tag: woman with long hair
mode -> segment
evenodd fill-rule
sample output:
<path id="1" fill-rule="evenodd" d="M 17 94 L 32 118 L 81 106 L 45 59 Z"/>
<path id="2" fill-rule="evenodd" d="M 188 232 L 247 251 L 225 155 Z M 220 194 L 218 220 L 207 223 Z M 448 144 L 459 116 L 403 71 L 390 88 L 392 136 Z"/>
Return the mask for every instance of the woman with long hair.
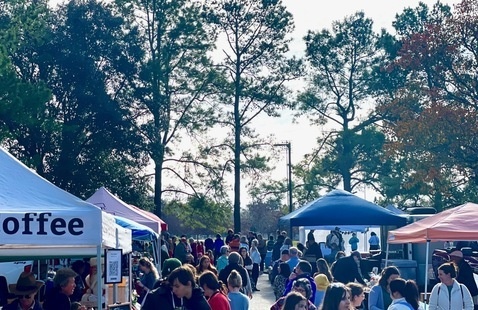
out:
<path id="1" fill-rule="evenodd" d="M 209 256 L 205 255 L 199 259 L 199 262 L 197 266 L 196 267 L 196 272 L 197 276 L 200 276 L 203 272 L 208 271 L 209 271 L 213 272 L 217 277 L 218 273 L 216 269 L 211 263 Z"/>
<path id="2" fill-rule="evenodd" d="M 354 282 L 349 282 L 351 283 L 346 284 L 350 291 L 351 310 L 360 309 L 362 308 L 362 304 L 364 299 L 365 299 L 365 294 L 364 287 L 362 284 Z"/>
<path id="3" fill-rule="evenodd" d="M 377 284 L 372 287 L 369 295 L 368 306 L 368 310 L 385 310 L 391 305 L 392 301 L 389 289 L 389 283 L 400 276 L 399 270 L 394 266 L 388 266 L 382 270 L 380 278 Z"/>
<path id="4" fill-rule="evenodd" d="M 337 282 L 329 285 L 326 291 L 323 302 L 322 306 L 322 310 L 350 310 L 350 304 L 351 306 L 350 297 L 350 292 L 348 288 L 343 284 L 339 282 Z"/>
<path id="5" fill-rule="evenodd" d="M 251 245 L 249 253 L 252 261 L 253 265 L 251 272 L 251 282 L 253 291 L 261 291 L 257 288 L 257 284 L 259 276 L 261 259 L 261 256 L 259 252 L 258 245 L 258 240 L 254 238 L 251 242 Z"/>
<path id="6" fill-rule="evenodd" d="M 295 292 L 289 292 L 285 298 L 285 300 L 284 304 L 281 309 L 282 310 L 304 310 L 308 309 L 308 301 L 302 294 Z"/>
<path id="7" fill-rule="evenodd" d="M 281 297 L 283 296 L 285 290 L 286 284 L 291 273 L 290 265 L 286 262 L 281 262 L 278 267 L 278 275 L 274 278 L 273 287 L 273 291 L 277 300 Z"/>
<path id="8" fill-rule="evenodd" d="M 327 261 L 323 257 L 316 260 L 317 271 L 314 275 L 314 281 L 316 285 L 316 293 L 314 302 L 315 306 L 319 307 L 322 303 L 323 298 L 326 290 L 329 284 L 333 282 L 333 278 L 330 271 Z"/>
<path id="9" fill-rule="evenodd" d="M 242 265 L 248 272 L 249 277 L 251 278 L 252 276 L 253 263 L 251 258 L 249 255 L 248 248 L 244 247 L 240 247 L 239 252 L 240 255 L 242 260 Z"/>
<path id="10" fill-rule="evenodd" d="M 414 281 L 410 280 L 407 281 L 401 278 L 396 279 L 391 281 L 389 286 L 390 288 L 390 293 L 393 300 L 391 305 L 389 306 L 388 310 L 408 310 L 411 308 L 418 310 L 420 306 L 419 303 L 419 293 L 418 288 Z"/>
<path id="11" fill-rule="evenodd" d="M 212 310 L 231 310 L 227 295 L 227 290 L 225 286 L 217 277 L 213 272 L 209 271 L 204 271 L 199 277 L 199 285 L 204 291 L 208 303 Z"/>
<path id="12" fill-rule="evenodd" d="M 293 280 L 291 291 L 292 292 L 300 293 L 302 295 L 307 299 L 307 304 L 308 304 L 306 309 L 311 310 L 317 310 L 317 307 L 309 300 L 312 294 L 312 290 L 311 285 L 309 280 L 305 278 L 298 278 L 300 279 Z M 287 295 L 282 297 L 277 300 L 271 307 L 270 310 L 280 310 L 284 306 L 285 300 Z"/>
<path id="13" fill-rule="evenodd" d="M 139 267 L 143 274 L 138 284 L 142 289 L 142 292 L 140 296 L 142 297 L 141 300 L 149 291 L 153 289 L 156 282 L 159 278 L 159 274 L 156 267 L 155 266 L 147 257 L 144 257 L 139 260 Z"/>

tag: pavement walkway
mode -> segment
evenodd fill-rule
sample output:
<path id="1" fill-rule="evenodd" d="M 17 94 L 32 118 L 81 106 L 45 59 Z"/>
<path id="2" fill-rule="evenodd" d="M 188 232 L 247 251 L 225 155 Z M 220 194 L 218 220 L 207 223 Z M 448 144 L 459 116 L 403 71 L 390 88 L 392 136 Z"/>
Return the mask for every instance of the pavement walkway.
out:
<path id="1" fill-rule="evenodd" d="M 253 297 L 250 301 L 250 305 L 249 310 L 268 310 L 275 301 L 275 298 L 272 287 L 268 279 L 268 274 L 264 273 L 264 274 L 260 275 L 258 281 L 257 288 L 261 291 L 253 293 Z"/>

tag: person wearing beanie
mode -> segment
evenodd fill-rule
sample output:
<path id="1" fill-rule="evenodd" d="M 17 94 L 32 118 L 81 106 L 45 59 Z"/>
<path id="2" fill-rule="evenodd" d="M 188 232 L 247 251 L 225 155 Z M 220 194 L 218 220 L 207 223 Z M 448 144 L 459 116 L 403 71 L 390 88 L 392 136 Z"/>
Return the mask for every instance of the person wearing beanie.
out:
<path id="1" fill-rule="evenodd" d="M 228 261 L 229 262 L 227 266 L 221 270 L 219 274 L 219 278 L 223 283 L 227 283 L 227 280 L 232 270 L 236 270 L 240 275 L 242 279 L 242 286 L 245 291 L 247 291 L 246 287 L 251 287 L 250 282 L 250 281 L 247 270 L 241 265 L 241 258 L 240 254 L 236 252 L 233 252 L 229 254 Z M 252 292 L 252 287 L 251 290 Z"/>
<path id="2" fill-rule="evenodd" d="M 473 275 L 473 270 L 467 261 L 464 260 L 463 256 L 463 252 L 459 250 L 455 250 L 449 254 L 451 261 L 457 266 L 457 270 L 456 281 L 466 286 L 470 293 L 473 299 L 475 309 L 478 309 L 478 288 Z"/>
<path id="3" fill-rule="evenodd" d="M 175 269 L 181 266 L 182 264 L 180 260 L 176 258 L 169 258 L 164 261 L 162 270 L 161 275 L 164 279 L 164 277 L 168 277 L 171 272 Z"/>

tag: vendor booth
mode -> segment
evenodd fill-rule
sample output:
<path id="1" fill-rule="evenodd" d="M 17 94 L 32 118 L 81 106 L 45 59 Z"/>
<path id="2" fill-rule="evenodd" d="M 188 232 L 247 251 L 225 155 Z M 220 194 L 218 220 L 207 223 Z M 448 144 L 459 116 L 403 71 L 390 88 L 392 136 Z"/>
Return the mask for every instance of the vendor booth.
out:
<path id="1" fill-rule="evenodd" d="M 360 231 L 364 232 L 368 227 L 394 226 L 400 227 L 406 224 L 406 217 L 396 214 L 389 210 L 357 196 L 353 194 L 343 190 L 336 189 L 292 212 L 280 218 L 279 223 L 281 225 L 302 226 L 306 229 L 323 230 L 332 230 L 339 225 L 341 230 L 350 231 Z M 362 271 L 369 272 L 372 268 L 380 265 L 380 260 L 371 259 L 363 262 Z M 333 252 L 328 255 L 330 259 L 334 254 Z M 325 253 L 322 245 L 322 253 Z"/>
<path id="2" fill-rule="evenodd" d="M 286 215 L 280 218 L 280 224 L 289 224 L 293 226 L 302 226 L 312 229 L 319 227 L 327 227 L 348 225 L 363 226 L 357 230 L 361 229 L 365 226 L 380 226 L 391 225 L 402 226 L 406 224 L 406 218 L 392 212 L 387 209 L 359 197 L 346 191 L 337 189 L 330 192 L 325 195 Z"/>
<path id="3" fill-rule="evenodd" d="M 113 249 L 119 246 L 124 247 L 125 252 L 131 251 L 131 231 L 117 226 L 113 216 L 104 212 L 99 208 L 76 197 L 57 187 L 28 168 L 1 147 L 0 150 L 0 241 L 0 260 L 7 261 L 30 259 L 36 260 L 40 259 L 64 257 L 95 257 L 99 261 L 105 249 Z M 102 296 L 102 285 L 98 285 L 97 296 Z M 101 298 L 96 305 L 101 309 Z M 97 272 L 102 273 L 100 263 Z"/>
<path id="4" fill-rule="evenodd" d="M 163 230 L 167 230 L 167 224 L 158 217 L 148 212 L 126 203 L 111 193 L 105 188 L 101 187 L 90 197 L 86 201 L 100 208 L 106 212 L 111 214 L 120 216 L 151 228 L 155 232 L 159 234 Z"/>
<path id="5" fill-rule="evenodd" d="M 478 229 L 476 225 L 476 219 L 478 216 L 478 204 L 472 203 L 465 203 L 465 204 L 446 210 L 395 230 L 390 231 L 388 235 L 387 244 L 391 244 L 410 243 L 426 243 L 425 282 L 425 292 L 427 291 L 428 275 L 428 267 L 430 247 L 430 242 L 443 241 L 473 241 L 478 240 Z"/>

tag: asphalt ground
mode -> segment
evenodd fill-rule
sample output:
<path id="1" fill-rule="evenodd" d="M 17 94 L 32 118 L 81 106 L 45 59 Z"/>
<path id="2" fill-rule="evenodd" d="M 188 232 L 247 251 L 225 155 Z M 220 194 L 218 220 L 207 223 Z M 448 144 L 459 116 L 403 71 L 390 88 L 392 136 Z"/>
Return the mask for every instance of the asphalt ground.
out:
<path id="1" fill-rule="evenodd" d="M 250 305 L 249 310 L 268 310 L 275 301 L 275 298 L 272 287 L 268 279 L 268 274 L 264 273 L 259 276 L 257 287 L 260 291 L 253 293 L 253 297 L 250 301 Z"/>

